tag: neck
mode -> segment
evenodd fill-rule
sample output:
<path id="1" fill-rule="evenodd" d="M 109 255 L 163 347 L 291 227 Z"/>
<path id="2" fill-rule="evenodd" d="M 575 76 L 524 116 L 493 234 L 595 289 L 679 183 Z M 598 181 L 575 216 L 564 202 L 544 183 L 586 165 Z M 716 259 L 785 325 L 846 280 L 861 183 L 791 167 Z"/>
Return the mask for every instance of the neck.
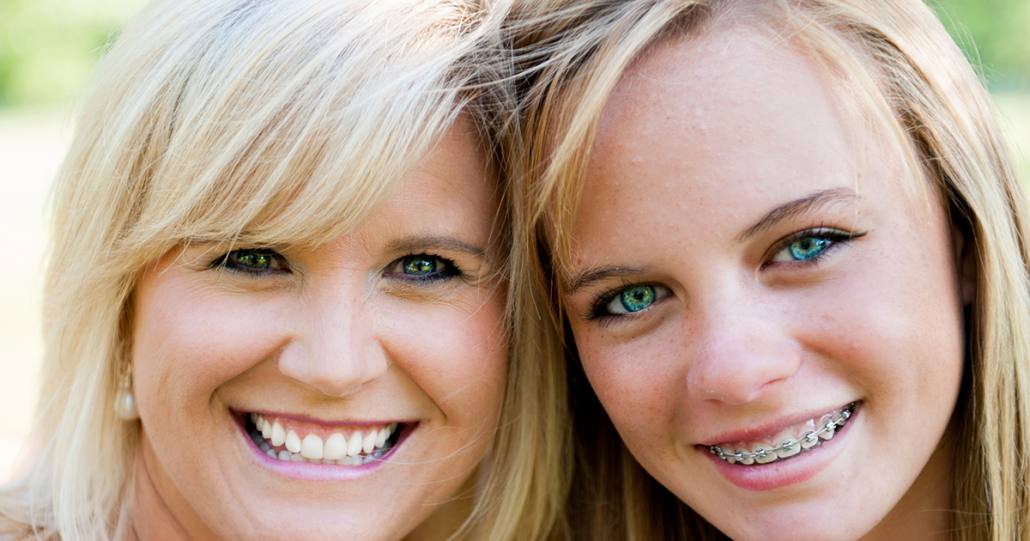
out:
<path id="1" fill-rule="evenodd" d="M 931 541 L 946 541 L 951 539 L 952 519 L 955 513 L 953 500 L 954 470 L 954 447 L 949 443 L 949 430 L 912 486 L 899 502 L 883 520 L 862 539 L 868 541 L 903 539 Z"/>
<path id="2" fill-rule="evenodd" d="M 162 470 L 144 430 L 141 436 L 134 463 L 134 479 L 129 526 L 126 535 L 128 541 L 136 541 L 152 539 L 170 540 L 213 539 L 218 538 L 202 522 Z"/>

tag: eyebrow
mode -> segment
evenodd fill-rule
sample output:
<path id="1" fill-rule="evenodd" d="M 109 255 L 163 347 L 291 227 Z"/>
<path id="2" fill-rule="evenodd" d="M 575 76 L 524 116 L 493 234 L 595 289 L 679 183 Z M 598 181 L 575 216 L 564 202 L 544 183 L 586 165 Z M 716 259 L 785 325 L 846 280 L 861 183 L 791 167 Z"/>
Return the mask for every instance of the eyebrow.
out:
<path id="1" fill-rule="evenodd" d="M 486 256 L 486 252 L 484 248 L 453 237 L 445 236 L 412 236 L 394 240 L 387 244 L 387 250 L 393 252 L 415 252 L 427 250 L 441 250 L 462 252 L 477 257 L 482 258 Z"/>
<path id="2" fill-rule="evenodd" d="M 848 188 L 832 188 L 815 192 L 806 196 L 790 201 L 773 208 L 752 225 L 737 235 L 736 240 L 741 242 L 773 227 L 781 222 L 812 211 L 817 208 L 834 203 L 853 201 L 859 197 L 854 191 Z"/>
<path id="3" fill-rule="evenodd" d="M 588 285 L 615 277 L 624 277 L 645 274 L 646 268 L 613 265 L 590 268 L 584 270 L 571 276 L 567 281 L 567 288 L 568 294 L 572 294 Z"/>
<path id="4" fill-rule="evenodd" d="M 738 241 L 743 241 L 759 233 L 768 229 L 785 220 L 810 212 L 816 208 L 830 204 L 855 200 L 859 197 L 853 190 L 846 188 L 831 188 L 813 193 L 777 206 L 768 212 L 752 225 L 742 232 L 736 237 Z M 647 268 L 616 265 L 587 268 L 574 274 L 566 281 L 567 285 L 566 290 L 570 295 L 581 289 L 594 283 L 613 278 L 641 275 L 647 272 Z"/>

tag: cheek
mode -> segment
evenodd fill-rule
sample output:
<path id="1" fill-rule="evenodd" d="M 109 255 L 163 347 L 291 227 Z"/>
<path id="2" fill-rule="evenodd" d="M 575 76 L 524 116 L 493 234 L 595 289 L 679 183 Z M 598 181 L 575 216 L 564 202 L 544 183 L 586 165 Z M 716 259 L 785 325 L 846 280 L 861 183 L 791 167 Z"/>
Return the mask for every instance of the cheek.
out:
<path id="1" fill-rule="evenodd" d="M 883 409 L 908 408 L 926 403 L 943 404 L 942 399 L 955 396 L 960 381 L 964 354 L 961 315 L 956 283 L 947 253 L 929 247 L 922 249 L 914 247 L 903 258 L 899 254 L 874 251 L 850 272 L 827 285 L 823 295 L 815 295 L 805 300 L 807 316 L 797 321 L 796 334 L 809 350 L 814 351 L 824 368 L 871 398 L 869 406 Z"/>
<path id="2" fill-rule="evenodd" d="M 390 357 L 449 419 L 493 419 L 500 407 L 507 366 L 507 344 L 504 332 L 504 300 L 501 294 L 479 296 L 467 302 L 452 304 L 432 303 L 403 305 L 380 318 L 382 335 Z"/>
<path id="3" fill-rule="evenodd" d="M 672 433 L 671 426 L 678 398 L 683 395 L 685 380 L 682 350 L 674 341 L 660 335 L 650 335 L 624 343 L 609 342 L 595 329 L 580 325 L 574 332 L 578 351 L 584 371 L 593 389 L 624 440 L 631 449 L 660 449 L 656 442 L 663 441 Z"/>
<path id="4" fill-rule="evenodd" d="M 193 288 L 157 277 L 142 282 L 137 290 L 134 313 L 132 358 L 135 389 L 143 418 L 162 420 L 183 409 L 194 410 L 206 407 L 218 387 L 272 355 L 281 343 L 283 337 L 274 305 L 259 300 Z"/>

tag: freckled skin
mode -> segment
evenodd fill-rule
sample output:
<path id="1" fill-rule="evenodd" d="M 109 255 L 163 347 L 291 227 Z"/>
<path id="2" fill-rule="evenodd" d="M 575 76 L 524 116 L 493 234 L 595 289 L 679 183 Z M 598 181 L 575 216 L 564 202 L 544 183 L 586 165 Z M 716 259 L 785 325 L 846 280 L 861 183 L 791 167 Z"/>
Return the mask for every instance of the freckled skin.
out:
<path id="1" fill-rule="evenodd" d="M 924 179 L 905 178 L 899 151 L 880 145 L 887 137 L 866 131 L 838 108 L 828 77 L 806 56 L 753 30 L 717 27 L 701 39 L 663 43 L 634 64 L 617 86 L 603 114 L 573 235 L 572 271 L 607 265 L 643 268 L 641 274 L 604 280 L 566 295 L 574 337 L 587 377 L 631 452 L 651 475 L 733 539 L 925 539 L 943 535 L 949 505 L 952 456 L 944 441 L 960 387 L 963 358 L 961 304 L 951 231 L 943 206 Z M 718 436 L 813 410 L 826 411 L 861 400 L 861 411 L 838 443 L 840 449 L 829 468 L 802 482 L 764 491 L 743 489 L 722 476 L 700 444 Z M 596 320 L 583 317 L 598 298 L 634 283 L 654 284 L 667 294 L 630 317 Z M 742 240 L 739 234 L 774 207 L 821 190 L 850 189 L 857 197 L 778 222 L 770 229 Z M 793 233 L 824 225 L 864 235 L 827 250 L 817 264 L 805 266 L 788 259 L 804 249 L 776 244 Z"/>
<path id="2" fill-rule="evenodd" d="M 485 276 L 495 267 L 496 250 L 488 246 L 498 201 L 471 128 L 462 121 L 453 128 L 397 190 L 356 230 L 319 247 L 283 251 L 294 274 L 253 278 L 206 267 L 222 254 L 206 246 L 174 251 L 143 275 L 134 296 L 133 342 L 134 384 L 143 426 L 141 452 L 136 462 L 134 526 L 140 539 L 415 539 L 436 538 L 462 521 L 471 500 L 454 496 L 469 486 L 496 429 L 505 378 L 504 291 L 495 282 L 458 278 L 419 287 L 390 276 L 385 271 L 408 254 L 387 249 L 391 242 L 414 236 L 448 236 L 485 249 L 484 257 L 443 248 L 430 254 L 450 259 L 469 276 Z M 367 476 L 341 481 L 311 481 L 284 477 L 259 465 L 230 415 L 230 410 L 282 412 L 335 422 L 393 420 L 418 421 L 418 429 L 396 449 L 389 461 Z"/>

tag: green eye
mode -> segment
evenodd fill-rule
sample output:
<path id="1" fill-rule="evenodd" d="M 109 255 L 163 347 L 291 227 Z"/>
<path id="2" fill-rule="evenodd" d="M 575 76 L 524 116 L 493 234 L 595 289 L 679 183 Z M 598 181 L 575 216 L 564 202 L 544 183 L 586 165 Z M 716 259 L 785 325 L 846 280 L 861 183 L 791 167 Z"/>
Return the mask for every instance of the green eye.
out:
<path id="1" fill-rule="evenodd" d="M 220 259 L 219 263 L 230 270 L 254 274 L 260 274 L 282 272 L 288 272 L 288 267 L 283 256 L 273 250 L 267 249 L 243 249 L 230 252 Z"/>
<path id="2" fill-rule="evenodd" d="M 630 286 L 618 292 L 604 305 L 600 315 L 614 316 L 631 314 L 642 311 L 653 305 L 666 290 L 657 286 L 644 284 Z"/>
<path id="3" fill-rule="evenodd" d="M 826 237 L 810 236 L 801 238 L 792 242 L 787 246 L 787 250 L 791 258 L 796 261 L 807 261 L 816 258 L 832 245 L 833 241 Z"/>
<path id="4" fill-rule="evenodd" d="M 390 266 L 387 274 L 397 278 L 414 282 L 433 282 L 437 280 L 443 280 L 462 275 L 462 273 L 453 261 L 443 257 L 426 254 L 415 254 L 402 257 L 394 261 Z"/>
<path id="5" fill-rule="evenodd" d="M 816 263 L 831 251 L 845 244 L 850 240 L 864 236 L 864 233 L 850 233 L 828 228 L 817 228 L 800 232 L 783 241 L 778 250 L 771 259 L 770 263 Z"/>
<path id="6" fill-rule="evenodd" d="M 272 259 L 270 254 L 249 252 L 237 255 L 234 262 L 238 266 L 244 267 L 255 270 L 267 270 L 271 267 Z"/>
<path id="7" fill-rule="evenodd" d="M 649 285 L 633 286 L 619 294 L 619 300 L 622 306 L 626 311 L 631 313 L 640 311 L 652 305 L 656 299 L 656 293 L 654 287 Z"/>
<path id="8" fill-rule="evenodd" d="M 440 271 L 442 263 L 439 259 L 425 256 L 409 256 L 402 259 L 401 266 L 404 274 L 409 276 L 420 277 L 430 276 Z"/>

